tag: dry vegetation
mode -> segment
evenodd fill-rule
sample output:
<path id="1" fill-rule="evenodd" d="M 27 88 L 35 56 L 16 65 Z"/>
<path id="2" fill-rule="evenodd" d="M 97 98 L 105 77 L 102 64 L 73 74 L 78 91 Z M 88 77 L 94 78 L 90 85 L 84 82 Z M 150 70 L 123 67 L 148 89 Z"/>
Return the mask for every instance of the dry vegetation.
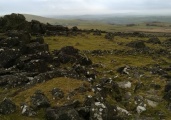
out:
<path id="1" fill-rule="evenodd" d="M 44 37 L 45 42 L 49 44 L 50 51 L 57 49 L 61 49 L 62 47 L 69 46 L 73 46 L 78 49 L 79 49 L 81 54 L 86 54 L 93 62 L 93 64 L 102 64 L 103 67 L 96 68 L 98 73 L 96 82 L 98 82 L 99 78 L 105 77 L 109 77 L 114 78 L 119 75 L 119 78 L 114 79 L 115 82 L 127 80 L 131 81 L 133 86 L 130 90 L 125 90 L 125 92 L 130 92 L 134 95 L 132 96 L 141 95 L 145 98 L 150 90 L 153 92 L 151 88 L 150 89 L 150 85 L 154 80 L 154 83 L 161 85 L 161 89 L 156 92 L 152 93 L 159 96 L 162 96 L 164 87 L 166 83 L 164 78 L 160 77 L 157 75 L 153 75 L 149 72 L 143 71 L 145 74 L 141 80 L 144 84 L 144 88 L 139 90 L 138 94 L 134 92 L 133 88 L 135 87 L 137 82 L 139 78 L 134 77 L 131 75 L 128 77 L 120 74 L 115 71 L 120 67 L 127 65 L 132 66 L 137 68 L 148 67 L 155 64 L 159 64 L 162 66 L 170 66 L 171 62 L 169 58 L 165 56 L 159 56 L 144 54 L 106 54 L 97 56 L 85 52 L 85 51 L 102 50 L 114 50 L 128 51 L 134 49 L 125 45 L 129 43 L 129 42 L 134 41 L 141 40 L 146 41 L 150 38 L 146 37 L 135 37 L 125 36 L 127 37 L 119 36 L 115 36 L 114 40 L 109 40 L 105 39 L 105 33 L 100 36 L 96 36 L 91 33 L 89 34 L 85 33 L 81 33 L 76 36 L 56 36 Z M 23 102 L 30 104 L 30 96 L 32 96 L 36 90 L 41 90 L 47 97 L 49 99 L 52 106 L 60 106 L 67 103 L 67 94 L 77 88 L 84 84 L 90 89 L 90 85 L 87 81 L 61 77 L 62 78 L 55 78 L 46 82 L 38 84 L 34 86 L 27 89 L 22 89 L 18 88 L 10 89 L 6 89 L 0 88 L 0 96 L 1 94 L 0 101 L 5 97 L 9 97 L 19 106 Z M 78 27 L 82 29 L 89 29 L 91 28 L 117 32 L 116 31 L 134 31 L 157 32 L 166 32 L 170 33 L 171 29 L 167 25 L 163 27 L 153 26 L 145 26 L 145 24 L 137 25 L 139 26 L 128 27 L 125 25 L 111 25 L 103 24 L 99 25 L 99 23 L 94 24 L 88 23 L 83 23 L 78 23 Z M 36 120 L 40 120 L 44 119 L 44 110 L 38 110 L 38 115 L 33 118 L 25 117 L 17 113 L 12 114 L 7 116 L 0 116 L 0 119 L 5 120 L 32 120 L 32 119 Z M 170 120 L 170 112 L 166 108 L 166 102 L 162 100 L 156 108 L 148 107 L 147 111 L 142 114 L 148 116 L 152 115 L 157 118 L 156 110 L 157 111 L 161 110 L 167 117 L 166 119 Z M 59 88 L 65 93 L 65 97 L 59 100 L 54 100 L 50 93 L 53 88 Z M 72 96 L 71 100 L 78 100 L 82 103 L 86 95 L 93 95 L 93 92 L 90 90 L 83 94 L 78 93 L 73 98 Z M 156 45 L 149 43 L 145 43 L 146 46 L 152 49 L 157 50 L 164 48 L 160 45 Z M 129 106 L 124 100 L 123 102 L 118 104 L 122 106 L 125 105 L 128 110 L 133 106 L 133 99 L 132 102 Z M 118 103 L 109 95 L 106 100 L 112 104 Z M 161 42 L 167 39 L 167 37 L 158 37 Z M 62 66 L 69 66 L 68 64 Z M 73 23 L 76 21 L 72 21 Z"/>

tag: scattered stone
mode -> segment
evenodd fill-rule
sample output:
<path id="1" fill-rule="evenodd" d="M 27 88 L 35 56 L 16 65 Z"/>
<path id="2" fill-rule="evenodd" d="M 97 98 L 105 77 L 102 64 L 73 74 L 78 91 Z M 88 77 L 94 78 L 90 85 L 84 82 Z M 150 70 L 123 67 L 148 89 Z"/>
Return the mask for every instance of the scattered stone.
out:
<path id="1" fill-rule="evenodd" d="M 3 115 L 7 114 L 10 114 L 15 112 L 17 107 L 16 106 L 10 99 L 4 98 L 4 99 L 0 104 L 0 114 L 5 114 Z"/>
<path id="2" fill-rule="evenodd" d="M 118 106 L 117 107 L 117 111 L 121 113 L 118 114 L 122 114 L 123 116 L 123 114 L 129 116 L 131 115 L 127 110 L 122 108 Z"/>
<path id="3" fill-rule="evenodd" d="M 160 57 L 164 54 L 169 60 L 170 56 L 170 50 L 171 40 L 169 39 L 162 42 L 156 37 L 138 32 L 128 33 L 121 32 L 109 33 L 98 30 L 79 30 L 75 25 L 72 29 L 59 25 L 44 24 L 34 20 L 30 22 L 25 21 L 25 16 L 18 14 L 12 14 L 0 18 L 0 32 L 4 32 L 0 38 L 0 87 L 7 89 L 11 88 L 20 87 L 24 90 L 38 83 L 45 82 L 53 78 L 60 77 L 67 77 L 82 80 L 87 80 L 92 83 L 89 87 L 85 86 L 80 86 L 67 94 L 68 101 L 65 105 L 46 109 L 46 119 L 51 120 L 119 120 L 128 119 L 134 117 L 135 110 L 139 114 L 137 120 L 154 119 L 154 117 L 149 117 L 141 113 L 147 110 L 146 104 L 150 107 L 156 107 L 164 98 L 168 103 L 167 108 L 171 111 L 171 84 L 169 81 L 171 77 L 170 74 L 171 68 L 169 62 Z M 126 37 L 128 40 L 130 36 L 135 37 L 135 36 L 149 38 L 147 41 L 139 40 L 128 43 L 127 46 L 134 48 L 127 51 L 123 50 L 101 50 L 101 49 L 90 51 L 91 50 L 80 51 L 72 46 L 67 46 L 50 53 L 48 44 L 44 43 L 43 36 L 74 36 L 79 35 L 87 37 L 84 33 L 93 33 L 96 35 L 101 35 L 102 33 L 106 33 L 105 38 L 109 40 L 113 40 L 115 36 Z M 157 64 L 151 67 L 148 65 L 143 68 L 138 68 L 145 73 L 150 71 L 152 75 L 161 76 L 162 79 L 167 79 L 167 82 L 164 89 L 164 95 L 163 99 L 157 94 L 158 90 L 162 90 L 162 85 L 153 82 L 147 81 L 147 87 L 140 81 L 141 74 L 132 73 L 136 68 L 127 66 L 123 66 L 117 69 L 118 73 L 127 75 L 114 75 L 115 73 L 114 69 L 107 70 L 106 64 L 99 63 L 97 64 L 93 64 L 92 60 L 85 55 L 88 54 L 94 57 L 106 57 L 106 55 L 137 55 L 140 53 L 147 55 L 152 55 L 152 60 L 157 60 Z M 32 97 L 31 95 L 31 107 L 26 104 L 21 104 L 21 114 L 27 116 L 35 116 L 36 114 L 35 109 L 50 107 L 50 102 L 43 92 L 37 90 Z M 16 105 L 8 99 L 4 99 L 4 101 L 0 103 L 0 114 L 9 114 L 16 111 Z M 75 96 L 78 93 L 84 94 L 85 92 L 93 90 L 94 96 L 88 95 L 82 104 L 77 100 L 71 101 L 71 97 Z M 54 99 L 60 99 L 64 97 L 64 92 L 57 88 L 55 88 L 50 91 Z M 159 44 L 163 48 L 148 48 L 145 43 Z M 133 88 L 133 79 L 135 78 L 139 80 L 135 85 L 134 95 L 126 88 Z M 143 91 L 143 96 L 138 95 L 138 89 L 146 90 L 146 88 L 150 89 L 145 95 Z M 165 115 L 160 111 L 155 114 L 161 119 L 165 119 Z M 114 100 L 119 105 L 123 106 L 123 108 L 119 106 L 108 104 Z M 126 81 L 118 82 L 117 79 L 128 79 L 132 81 Z M 115 65 L 118 61 L 112 58 L 111 63 Z M 117 44 L 123 46 L 125 42 L 117 42 Z M 111 75 L 114 79 L 110 78 L 106 78 L 106 75 Z M 31 34 L 38 37 L 36 38 L 31 38 Z M 161 67 L 160 64 L 165 65 L 166 63 L 167 67 Z M 17 94 L 21 90 L 17 90 L 13 95 Z M 100 78 L 103 73 L 105 78 Z M 99 67 L 100 71 L 94 70 Z M 148 76 L 144 75 L 144 80 L 147 76 L 148 81 Z M 101 72 L 101 68 L 106 70 Z M 132 108 L 132 102 L 135 103 Z M 135 96 L 133 101 L 132 97 Z M 53 40 L 57 42 L 57 39 Z M 68 65 L 62 65 L 70 63 Z M 133 74 L 134 78 L 131 78 Z M 97 75 L 98 79 L 95 79 Z M 133 116 L 129 115 L 133 114 Z"/>
<path id="4" fill-rule="evenodd" d="M 37 42 L 33 42 L 26 45 L 26 46 L 28 50 L 28 53 L 32 53 L 30 54 L 41 52 L 49 51 L 49 47 L 48 44 L 41 44 Z"/>
<path id="5" fill-rule="evenodd" d="M 135 41 L 133 41 L 127 44 L 127 46 L 137 49 L 142 49 L 146 48 L 146 46 L 143 41 L 139 40 Z"/>
<path id="6" fill-rule="evenodd" d="M 146 105 L 143 106 L 139 105 L 138 105 L 136 109 L 137 113 L 140 114 L 145 111 L 146 111 Z"/>
<path id="7" fill-rule="evenodd" d="M 79 64 L 85 66 L 91 65 L 92 63 L 92 62 L 88 57 L 84 57 L 82 55 L 79 59 Z"/>
<path id="8" fill-rule="evenodd" d="M 144 98 L 141 96 L 135 96 L 134 98 L 136 106 L 137 105 L 144 103 Z"/>
<path id="9" fill-rule="evenodd" d="M 80 101 L 76 100 L 72 101 L 68 101 L 70 102 L 64 104 L 63 107 L 68 107 L 75 108 L 79 107 L 80 103 L 81 105 Z"/>
<path id="10" fill-rule="evenodd" d="M 53 88 L 51 92 L 53 97 L 53 99 L 60 99 L 64 97 L 64 93 L 62 92 L 63 91 L 58 88 Z"/>
<path id="11" fill-rule="evenodd" d="M 114 34 L 112 33 L 107 33 L 105 36 L 105 38 L 109 40 L 113 40 L 114 38 Z"/>
<path id="12" fill-rule="evenodd" d="M 74 56 L 78 54 L 79 50 L 74 48 L 73 46 L 68 46 L 61 48 L 59 52 L 69 55 L 73 55 Z"/>
<path id="13" fill-rule="evenodd" d="M 0 86 L 5 86 L 10 88 L 14 88 L 20 86 L 22 86 L 28 83 L 29 81 L 29 80 L 25 75 L 19 74 L 15 74 L 17 75 L 8 75 L 0 76 L 0 80 L 1 78 L 0 82 Z"/>
<path id="14" fill-rule="evenodd" d="M 122 88 L 131 88 L 131 82 L 127 81 L 123 81 L 125 82 L 118 82 L 119 87 Z"/>
<path id="15" fill-rule="evenodd" d="M 94 120 L 105 120 L 107 117 L 107 108 L 105 104 L 100 102 L 95 102 L 91 104 L 90 114 L 90 118 Z"/>
<path id="16" fill-rule="evenodd" d="M 169 82 L 165 85 L 164 91 L 166 92 L 169 92 L 171 89 L 171 81 Z"/>
<path id="17" fill-rule="evenodd" d="M 6 50 L 0 53 L 0 57 L 1 59 L 0 63 L 0 67 L 6 67 L 4 68 L 12 67 L 15 62 L 15 61 L 21 54 L 21 53 L 20 49 L 6 49 Z"/>
<path id="18" fill-rule="evenodd" d="M 148 105 L 152 107 L 155 107 L 159 104 L 157 102 L 153 101 L 146 99 L 148 100 L 146 100 Z"/>
<path id="19" fill-rule="evenodd" d="M 44 38 L 43 37 L 40 37 L 33 39 L 29 42 L 37 42 L 41 44 L 44 44 Z"/>
<path id="20" fill-rule="evenodd" d="M 37 114 L 34 110 L 33 112 L 33 109 L 28 106 L 28 105 L 24 103 L 22 104 L 21 105 L 21 111 L 22 109 L 21 113 L 22 115 L 29 116 L 35 116 Z"/>
<path id="21" fill-rule="evenodd" d="M 76 110 L 72 108 L 68 107 L 61 107 L 57 108 L 53 108 L 55 109 L 51 108 L 48 108 L 46 111 L 46 119 L 49 120 L 83 120 L 83 118 L 81 118 Z"/>
<path id="22" fill-rule="evenodd" d="M 170 47 L 171 45 L 171 39 L 170 38 L 162 42 L 162 45 L 166 47 Z"/>
<path id="23" fill-rule="evenodd" d="M 137 82 L 134 89 L 134 93 L 138 92 L 136 91 L 142 89 L 144 86 L 145 85 L 141 82 Z"/>
<path id="24" fill-rule="evenodd" d="M 88 120 L 90 117 L 90 107 L 80 107 L 76 109 L 79 115 L 86 120 Z"/>
<path id="25" fill-rule="evenodd" d="M 70 29 L 73 31 L 78 31 L 79 29 L 78 30 L 77 26 L 75 26 Z"/>
<path id="26" fill-rule="evenodd" d="M 125 74 L 129 75 L 130 73 L 129 74 L 130 67 L 128 66 L 124 66 L 119 68 L 118 67 L 117 72 L 121 74 Z"/>
<path id="27" fill-rule="evenodd" d="M 146 42 L 148 43 L 157 44 L 161 44 L 161 40 L 160 42 L 159 38 L 155 37 L 151 38 Z"/>
<path id="28" fill-rule="evenodd" d="M 124 96 L 125 101 L 126 100 L 130 100 L 132 96 L 131 92 L 126 92 Z"/>
<path id="29" fill-rule="evenodd" d="M 101 36 L 101 31 L 99 30 L 95 30 L 93 34 L 94 35 Z"/>
<path id="30" fill-rule="evenodd" d="M 30 24 L 31 30 L 31 32 L 36 33 L 44 34 L 46 30 L 45 25 L 39 22 L 40 21 L 32 20 Z"/>
<path id="31" fill-rule="evenodd" d="M 38 90 L 33 94 L 35 95 L 31 96 L 31 104 L 34 108 L 38 109 L 39 108 L 45 108 L 50 106 L 49 100 L 47 98 L 44 94 L 45 93 L 43 93 L 39 90 Z"/>

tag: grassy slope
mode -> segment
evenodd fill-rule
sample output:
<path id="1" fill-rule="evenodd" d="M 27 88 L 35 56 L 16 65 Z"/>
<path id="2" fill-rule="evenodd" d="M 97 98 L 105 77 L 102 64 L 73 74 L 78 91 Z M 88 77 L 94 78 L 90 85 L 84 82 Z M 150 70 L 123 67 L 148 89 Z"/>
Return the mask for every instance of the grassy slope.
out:
<path id="1" fill-rule="evenodd" d="M 30 104 L 30 96 L 32 96 L 36 90 L 41 90 L 49 100 L 51 105 L 54 106 L 59 106 L 65 104 L 67 100 L 67 94 L 77 88 L 85 84 L 88 86 L 89 86 L 89 83 L 85 81 L 68 78 L 64 78 L 60 77 L 62 78 L 55 78 L 51 80 L 44 83 L 41 83 L 34 86 L 28 89 L 21 91 L 17 92 L 17 95 L 16 93 L 17 90 L 15 89 L 8 91 L 7 89 L 8 94 L 7 94 L 3 96 L 2 95 L 3 90 L 0 91 L 1 97 L 1 98 L 7 96 L 12 96 L 10 97 L 17 106 L 20 106 L 21 103 L 25 103 Z M 21 115 L 21 113 L 15 113 L 8 115 L 0 115 L 0 120 L 24 120 L 22 119 L 28 120 L 32 120 L 32 119 L 36 120 L 40 120 L 44 119 L 44 110 L 42 109 L 40 110 L 39 110 L 37 115 L 34 117 L 26 117 Z M 51 96 L 51 91 L 53 88 L 57 88 L 61 89 L 64 93 L 64 98 L 63 98 L 59 100 L 54 100 L 52 94 Z M 82 93 L 77 93 L 75 96 L 70 98 L 70 101 L 74 100 L 78 100 L 82 103 L 86 95 L 93 95 L 93 93 L 88 91 L 88 92 L 81 94 Z M 18 109 L 19 112 L 20 110 L 20 108 L 16 108 Z M 15 93 L 16 95 L 14 95 Z"/>
<path id="2" fill-rule="evenodd" d="M 147 38 L 129 37 L 125 37 L 115 36 L 115 38 L 113 41 L 109 41 L 105 39 L 104 40 L 104 35 L 100 36 L 95 36 L 91 34 L 90 35 L 84 34 L 76 36 L 68 37 L 55 36 L 57 37 L 45 37 L 45 41 L 50 44 L 50 48 L 51 50 L 55 49 L 59 49 L 64 46 L 69 45 L 71 45 L 81 50 L 82 53 L 82 50 L 98 50 L 96 49 L 105 50 L 110 50 L 114 49 L 121 50 L 126 50 L 131 49 L 125 46 L 129 41 L 143 40 L 145 41 L 149 39 Z M 128 65 L 136 67 L 147 67 L 150 65 L 159 64 L 165 66 L 169 66 L 171 63 L 171 61 L 167 58 L 165 56 L 161 56 L 156 58 L 154 54 L 154 56 L 144 55 L 121 55 L 123 54 L 115 55 L 109 55 L 111 54 L 100 56 L 93 56 L 89 54 L 88 56 L 92 59 L 94 63 L 102 63 L 104 67 L 102 68 L 98 68 L 98 71 L 101 73 L 97 76 L 100 77 L 105 77 L 103 76 L 113 77 L 118 74 L 116 73 L 116 69 L 121 66 L 126 65 Z M 146 75 L 140 80 L 144 83 L 145 87 L 145 88 L 141 90 L 137 93 L 131 93 L 134 95 L 132 96 L 141 95 L 145 98 L 148 94 L 148 90 L 149 91 L 154 89 L 150 89 L 150 85 L 154 80 L 154 83 L 161 85 L 161 90 L 157 91 L 156 95 L 163 96 L 163 89 L 166 83 L 164 79 L 157 76 L 144 71 Z M 156 113 L 154 112 L 159 110 L 165 113 L 166 117 L 166 120 L 170 120 L 170 113 L 166 108 L 166 102 L 162 101 L 163 102 L 159 102 L 159 104 L 156 108 L 148 107 L 146 112 L 143 113 L 144 115 L 149 116 L 149 112 L 152 115 L 157 117 Z M 147 46 L 156 50 L 162 48 L 161 46 L 152 44 L 146 43 Z M 134 88 L 138 78 L 132 77 L 130 79 L 129 77 L 129 81 L 132 81 L 133 85 L 132 83 L 133 88 Z M 124 78 L 123 76 L 118 76 L 120 77 L 119 81 L 127 80 L 128 78 Z M 108 100 L 111 103 L 116 103 L 116 101 L 115 101 L 109 97 Z M 164 37 L 163 37 L 158 38 L 162 41 L 168 39 Z M 114 71 L 112 73 L 108 73 L 107 71 L 111 71 L 110 70 Z M 131 89 L 127 91 L 133 92 L 133 89 Z M 122 43 L 122 45 L 118 45 L 118 43 Z M 162 61 L 166 61 L 168 63 L 166 63 Z M 127 109 L 129 109 L 129 106 L 127 106 Z M 116 62 L 111 62 L 113 60 Z"/>
<path id="3" fill-rule="evenodd" d="M 104 50 L 111 50 L 115 49 L 120 50 L 127 50 L 131 48 L 125 46 L 128 42 L 138 40 L 147 40 L 148 38 L 129 37 L 125 37 L 115 36 L 115 39 L 113 41 L 109 41 L 104 38 L 104 34 L 101 36 L 95 36 L 91 34 L 79 34 L 81 35 L 67 37 L 61 36 L 45 37 L 45 42 L 49 44 L 50 50 L 59 49 L 64 46 L 71 45 L 79 49 L 83 52 L 82 50 L 95 50 L 99 49 Z M 89 54 L 88 56 L 93 60 L 93 63 L 102 63 L 104 67 L 102 68 L 98 68 L 100 75 L 97 76 L 100 77 L 106 76 L 113 77 L 117 75 L 116 70 L 119 66 L 128 65 L 138 67 L 148 66 L 150 64 L 157 64 L 159 63 L 163 65 L 167 65 L 171 64 L 171 61 L 163 56 L 155 59 L 151 56 L 147 55 L 121 55 L 116 55 L 93 56 Z M 30 96 L 38 89 L 42 90 L 49 99 L 52 105 L 56 105 L 58 102 L 58 105 L 62 104 L 66 101 L 66 97 L 60 101 L 54 101 L 51 97 L 50 92 L 54 87 L 58 87 L 62 89 L 66 94 L 70 91 L 78 87 L 86 81 L 81 81 L 72 79 L 64 78 L 56 78 L 44 83 L 39 84 L 30 88 L 31 89 L 25 90 L 20 92 L 15 95 L 14 94 L 18 90 L 14 89 L 10 90 L 6 90 L 0 89 L 1 100 L 6 96 L 14 100 L 18 106 L 21 102 L 28 102 L 29 104 Z M 121 31 L 131 31 L 139 29 L 155 29 L 158 27 L 147 27 L 144 25 L 140 25 L 141 27 L 138 26 L 130 27 L 114 25 L 110 25 L 95 23 L 97 24 L 85 23 L 79 23 L 79 27 L 85 29 L 96 28 L 104 30 Z M 143 83 L 148 87 L 152 80 L 159 84 L 163 88 L 165 83 L 163 79 L 157 76 L 149 74 L 150 73 L 145 73 L 146 77 L 142 79 Z M 151 114 L 155 115 L 155 111 L 160 110 L 166 113 L 167 117 L 166 119 L 170 120 L 170 112 L 167 111 L 165 105 L 167 104 L 163 101 L 158 107 L 152 108 L 148 107 L 148 111 L 143 114 Z M 23 120 L 21 119 L 30 120 L 34 118 L 24 117 L 17 113 L 7 116 L 0 116 L 0 119 L 5 120 L 16 120 L 14 119 Z M 40 110 L 38 113 L 38 116 L 34 117 L 35 120 L 39 120 L 44 119 L 42 115 L 44 113 Z M 150 89 L 139 91 L 139 95 L 146 96 L 147 92 Z M 161 48 L 161 46 L 149 44 L 145 44 L 152 48 L 157 49 Z M 84 95 L 78 94 L 74 97 L 81 101 L 84 97 Z M 130 78 L 129 81 L 132 81 L 134 88 L 136 82 L 136 78 Z M 129 79 L 122 76 L 118 76 L 121 77 L 120 81 Z M 160 37 L 161 41 L 168 39 L 164 37 Z M 157 94 L 161 95 L 163 89 L 161 89 Z M 116 103 L 111 98 L 107 101 Z M 167 64 L 161 62 L 164 60 L 167 61 Z M 110 70 L 114 71 L 111 73 L 106 73 Z M 90 91 L 85 94 L 92 94 Z M 134 91 L 131 88 L 130 92 Z M 122 43 L 119 46 L 118 43 Z M 162 31 L 163 28 L 159 30 Z M 116 62 L 111 62 L 113 60 Z M 133 96 L 138 94 L 133 94 Z"/>
<path id="4" fill-rule="evenodd" d="M 114 49 L 121 50 L 125 50 L 132 49 L 125 46 L 128 42 L 138 40 L 136 39 L 147 40 L 147 38 L 129 37 L 125 37 L 115 36 L 115 38 L 113 41 L 109 41 L 105 39 L 104 38 L 104 34 L 101 36 L 95 36 L 91 34 L 88 35 L 84 33 L 77 36 L 73 36 L 67 37 L 61 36 L 45 37 L 45 42 L 49 43 L 50 49 L 50 50 L 59 49 L 64 46 L 71 45 L 81 50 L 81 54 L 84 50 L 95 50 L 99 49 L 104 50 L 110 50 Z M 121 55 L 123 54 L 115 55 L 109 55 L 111 54 L 100 56 L 93 56 L 90 54 L 88 54 L 88 58 L 89 56 L 93 61 L 93 63 L 101 63 L 105 67 L 101 68 L 98 68 L 97 71 L 99 71 L 98 78 L 106 76 L 111 77 L 115 77 L 113 76 L 117 75 L 116 70 L 119 67 L 124 65 L 128 65 L 136 67 L 140 67 L 147 66 L 152 64 L 156 64 L 160 63 L 161 65 L 167 65 L 171 64 L 171 63 L 168 59 L 163 56 L 153 60 L 153 56 L 145 55 Z M 18 105 L 22 102 L 27 102 L 29 105 L 30 97 L 37 89 L 42 90 L 49 99 L 52 105 L 60 105 L 66 102 L 66 96 L 65 98 L 58 101 L 53 100 L 49 90 L 51 90 L 55 87 L 62 89 L 65 93 L 65 95 L 70 91 L 78 87 L 82 84 L 84 83 L 89 84 L 84 81 L 77 80 L 66 78 L 56 78 L 54 79 L 44 83 L 39 84 L 28 89 L 23 91 L 21 91 L 15 95 L 14 94 L 18 90 L 14 89 L 13 89 L 9 91 L 0 90 L 0 94 L 1 94 L 3 99 L 6 96 L 11 96 L 10 98 L 14 100 L 17 105 Z M 146 72 L 145 77 L 141 79 L 143 83 L 144 83 L 146 87 L 138 92 L 138 94 L 132 92 L 133 96 L 137 95 L 141 95 L 145 97 L 148 93 L 146 92 L 150 90 L 149 87 L 151 81 L 155 81 L 155 83 L 159 84 L 163 88 L 165 84 L 164 79 L 161 78 L 155 75 L 151 75 L 150 73 Z M 150 113 L 155 116 L 155 111 L 160 110 L 164 112 L 168 117 L 167 119 L 169 120 L 170 119 L 169 114 L 171 113 L 167 111 L 165 106 L 166 104 L 165 102 L 161 102 L 158 107 L 154 108 L 148 107 L 148 111 L 143 113 L 144 115 L 148 115 L 150 111 Z M 32 118 L 24 117 L 17 113 L 7 116 L 0 116 L 0 119 L 5 120 L 13 120 L 13 118 L 15 118 L 19 120 L 22 119 L 30 120 Z M 38 116 L 34 117 L 35 120 L 39 120 L 44 119 L 43 112 L 44 114 L 43 110 L 39 110 L 41 111 L 38 111 Z M 131 89 L 127 91 L 133 92 L 133 88 L 134 88 L 137 81 L 137 78 L 133 77 L 128 80 L 133 82 L 132 89 Z M 76 99 L 82 101 L 85 95 L 79 94 L 78 94 L 72 99 Z M 147 46 L 152 47 L 156 49 L 157 49 L 161 48 L 158 45 L 146 44 Z M 111 103 L 116 103 L 116 101 L 109 97 L 107 100 Z M 118 76 L 121 78 L 117 80 L 120 81 L 129 79 L 122 76 Z M 156 94 L 160 95 L 164 94 L 161 92 L 164 90 L 162 89 Z M 163 63 L 162 64 L 162 60 L 164 60 L 168 62 L 167 64 Z M 167 38 L 161 37 L 160 40 L 162 41 L 166 39 Z M 108 73 L 109 69 L 110 70 L 114 71 L 112 73 Z M 91 92 L 87 92 L 86 94 L 92 94 Z M 122 45 L 118 45 L 118 43 L 122 43 Z M 113 60 L 116 62 L 111 62 Z M 129 109 L 129 105 L 128 108 L 126 109 Z"/>

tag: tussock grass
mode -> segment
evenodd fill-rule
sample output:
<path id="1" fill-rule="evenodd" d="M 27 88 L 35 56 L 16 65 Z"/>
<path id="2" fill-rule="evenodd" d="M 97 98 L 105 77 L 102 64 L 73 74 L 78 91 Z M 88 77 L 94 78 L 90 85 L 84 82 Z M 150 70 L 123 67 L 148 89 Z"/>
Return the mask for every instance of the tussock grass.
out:
<path id="1" fill-rule="evenodd" d="M 66 97 L 68 93 L 81 86 L 84 84 L 87 84 L 85 85 L 89 86 L 89 83 L 85 81 L 79 80 L 68 78 L 64 78 L 60 77 L 62 78 L 55 78 L 44 83 L 41 83 L 34 86 L 26 90 L 19 93 L 15 96 L 13 98 L 14 102 L 18 105 L 23 102 L 30 104 L 30 96 L 32 96 L 35 92 L 37 90 L 41 90 L 45 95 L 49 99 L 52 106 L 61 105 L 68 101 Z M 63 99 L 59 100 L 53 100 L 53 95 L 52 97 L 51 91 L 53 88 L 57 88 L 61 89 L 64 93 L 65 97 Z M 92 92 L 87 92 L 83 94 L 77 94 L 71 99 L 76 99 L 80 101 L 81 102 L 83 101 L 85 96 L 88 95 L 92 95 Z"/>
<path id="2" fill-rule="evenodd" d="M 83 35 L 71 36 L 67 37 L 61 36 L 45 37 L 45 42 L 49 44 L 50 48 L 50 50 L 59 49 L 65 46 L 69 46 L 67 45 L 74 46 L 76 48 L 78 48 L 80 50 L 98 50 L 96 49 L 104 50 L 121 49 L 127 48 L 128 50 L 129 48 L 130 47 L 122 46 L 118 45 L 118 42 L 124 42 L 122 41 L 126 42 L 128 40 L 123 38 L 118 37 L 117 36 L 115 41 L 115 38 L 111 41 L 104 38 L 104 34 L 101 36 L 95 36 L 91 34 L 90 35 L 84 34 Z"/>

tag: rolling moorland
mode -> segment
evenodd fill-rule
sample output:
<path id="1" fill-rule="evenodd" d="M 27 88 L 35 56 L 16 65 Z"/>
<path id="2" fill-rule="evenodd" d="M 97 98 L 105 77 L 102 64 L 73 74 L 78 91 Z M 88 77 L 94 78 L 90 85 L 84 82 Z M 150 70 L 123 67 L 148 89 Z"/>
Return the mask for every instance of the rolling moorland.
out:
<path id="1" fill-rule="evenodd" d="M 171 32 L 170 29 L 171 23 L 170 21 L 171 17 L 167 16 L 130 16 L 126 15 L 125 17 L 124 15 L 118 16 L 120 15 L 113 16 L 109 15 L 103 16 L 105 15 L 93 16 L 73 16 L 75 17 L 69 16 L 49 16 L 53 18 L 49 18 L 43 17 L 33 15 L 25 14 L 24 15 L 27 21 L 31 21 L 33 19 L 41 22 L 47 24 L 45 23 L 49 23 L 53 25 L 61 25 L 65 26 L 70 27 L 76 26 L 81 29 L 98 29 L 107 31 L 112 32 L 132 32 L 136 31 L 149 32 Z"/>
<path id="2" fill-rule="evenodd" d="M 0 105 L 0 119 L 5 120 L 54 120 L 165 120 L 171 120 L 171 106 L 171 38 L 170 23 L 156 21 L 152 21 L 140 23 L 114 24 L 113 23 L 97 22 L 78 20 L 57 21 L 51 18 L 47 21 L 43 18 L 35 16 L 33 20 L 20 14 L 6 15 L 0 18 Z"/>

